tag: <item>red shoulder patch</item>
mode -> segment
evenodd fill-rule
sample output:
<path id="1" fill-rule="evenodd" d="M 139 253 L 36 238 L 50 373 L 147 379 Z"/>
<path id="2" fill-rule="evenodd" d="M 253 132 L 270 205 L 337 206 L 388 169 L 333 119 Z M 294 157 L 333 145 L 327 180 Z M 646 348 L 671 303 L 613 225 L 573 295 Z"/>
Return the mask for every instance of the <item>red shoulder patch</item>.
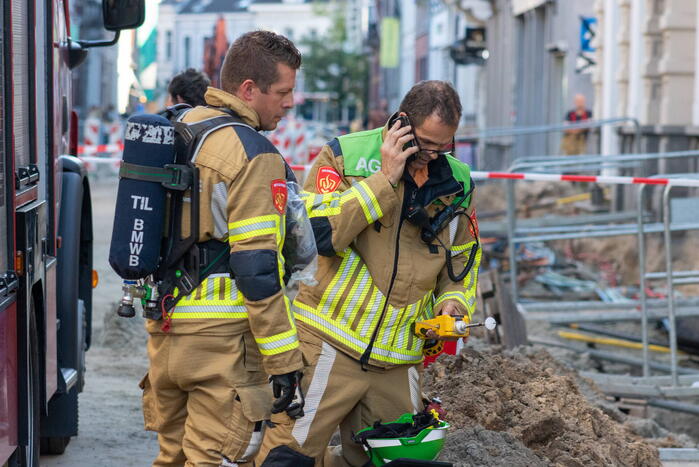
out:
<path id="1" fill-rule="evenodd" d="M 286 181 L 281 179 L 276 179 L 271 182 L 272 201 L 276 209 L 278 210 L 280 214 L 284 215 L 286 207 L 288 196 Z"/>
<path id="2" fill-rule="evenodd" d="M 338 172 L 333 168 L 329 166 L 323 166 L 318 169 L 316 180 L 316 189 L 319 194 L 326 194 L 335 191 L 339 186 L 341 182 L 341 178 Z"/>

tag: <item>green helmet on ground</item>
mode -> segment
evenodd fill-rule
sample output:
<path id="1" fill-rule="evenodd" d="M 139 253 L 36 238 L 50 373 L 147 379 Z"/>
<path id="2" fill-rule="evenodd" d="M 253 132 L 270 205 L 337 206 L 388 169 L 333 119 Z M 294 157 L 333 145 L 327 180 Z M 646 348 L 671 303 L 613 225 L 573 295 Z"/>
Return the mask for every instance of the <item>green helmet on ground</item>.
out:
<path id="1" fill-rule="evenodd" d="M 424 460 L 428 461 L 435 460 L 443 447 L 449 424 L 436 418 L 430 413 L 420 413 L 415 415 L 406 413 L 394 421 L 384 424 L 377 422 L 374 426 L 363 429 L 354 436 L 355 441 L 361 443 L 369 455 L 374 466 L 379 467 L 393 460 L 402 458 Z"/>

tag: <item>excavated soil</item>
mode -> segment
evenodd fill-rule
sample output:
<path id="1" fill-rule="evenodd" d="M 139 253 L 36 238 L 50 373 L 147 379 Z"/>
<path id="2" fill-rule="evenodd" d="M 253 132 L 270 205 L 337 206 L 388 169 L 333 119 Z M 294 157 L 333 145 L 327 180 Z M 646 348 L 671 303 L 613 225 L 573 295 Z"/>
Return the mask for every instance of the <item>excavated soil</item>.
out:
<path id="1" fill-rule="evenodd" d="M 425 371 L 426 392 L 430 395 L 439 396 L 448 412 L 447 419 L 453 426 L 441 459 L 452 461 L 458 466 L 475 465 L 544 465 L 567 466 L 600 465 L 631 466 L 661 466 L 655 445 L 673 445 L 673 438 L 650 442 L 635 434 L 633 423 L 623 424 L 624 415 L 599 408 L 588 401 L 579 388 L 575 371 L 560 364 L 544 350 L 520 349 L 510 352 L 503 352 L 498 348 L 479 351 L 467 347 L 457 356 L 442 356 Z"/>

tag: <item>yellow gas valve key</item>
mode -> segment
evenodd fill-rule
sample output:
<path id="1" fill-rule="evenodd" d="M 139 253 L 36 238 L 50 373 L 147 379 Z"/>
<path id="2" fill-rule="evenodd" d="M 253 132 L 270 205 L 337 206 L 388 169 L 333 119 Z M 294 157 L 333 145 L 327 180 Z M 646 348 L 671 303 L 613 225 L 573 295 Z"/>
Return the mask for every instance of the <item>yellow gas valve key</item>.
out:
<path id="1" fill-rule="evenodd" d="M 489 330 L 494 330 L 497 324 L 495 318 L 489 317 L 482 323 L 469 323 L 463 320 L 463 316 L 439 315 L 438 317 L 423 321 L 419 321 L 415 323 L 415 334 L 422 339 L 428 339 L 427 334 L 428 330 L 433 330 L 438 338 L 451 337 L 464 337 L 470 328 L 482 326 Z"/>

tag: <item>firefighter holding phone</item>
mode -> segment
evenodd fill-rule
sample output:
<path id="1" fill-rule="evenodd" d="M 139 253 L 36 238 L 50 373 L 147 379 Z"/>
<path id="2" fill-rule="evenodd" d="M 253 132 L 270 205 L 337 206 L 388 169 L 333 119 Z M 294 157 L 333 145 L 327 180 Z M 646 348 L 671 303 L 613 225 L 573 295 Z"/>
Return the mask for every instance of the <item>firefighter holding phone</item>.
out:
<path id="1" fill-rule="evenodd" d="M 415 335 L 414 323 L 442 314 L 458 315 L 468 322 L 475 308 L 477 274 L 481 255 L 469 167 L 453 157 L 454 137 L 461 115 L 461 101 L 449 82 L 426 81 L 416 84 L 405 97 L 398 112 L 382 128 L 340 136 L 324 146 L 306 180 L 306 205 L 316 238 L 319 260 L 316 286 L 302 285 L 292 306 L 304 357 L 304 378 L 301 383 L 306 395 L 306 417 L 294 421 L 283 413 L 272 416 L 274 427 L 267 430 L 256 465 L 363 465 L 369 460 L 361 446 L 352 441 L 352 434 L 377 420 L 392 420 L 407 412 L 422 411 L 420 374 L 424 341 Z M 342 437 L 342 448 L 327 449 L 329 439 L 339 425 Z"/>

